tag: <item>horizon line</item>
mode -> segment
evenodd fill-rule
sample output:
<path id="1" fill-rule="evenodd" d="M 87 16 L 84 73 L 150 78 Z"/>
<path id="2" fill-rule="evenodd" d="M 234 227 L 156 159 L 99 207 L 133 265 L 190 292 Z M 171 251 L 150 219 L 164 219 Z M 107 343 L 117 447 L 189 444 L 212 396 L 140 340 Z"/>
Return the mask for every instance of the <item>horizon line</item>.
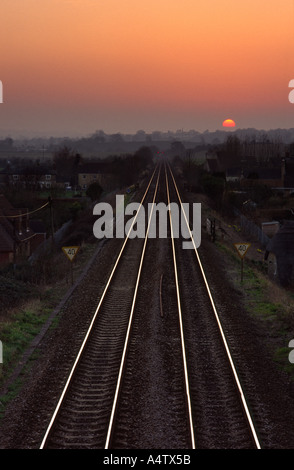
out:
<path id="1" fill-rule="evenodd" d="M 234 133 L 240 131 L 247 131 L 249 130 L 259 132 L 288 131 L 294 131 L 294 127 L 285 127 L 267 128 L 245 127 L 241 128 L 237 127 L 228 127 L 226 128 L 219 128 L 212 130 L 207 129 L 202 131 L 195 129 L 183 130 L 185 129 L 171 130 L 162 130 L 146 131 L 143 129 L 133 132 L 123 132 L 121 131 L 107 132 L 102 129 L 99 129 L 88 134 L 84 133 L 78 133 L 71 135 L 64 134 L 59 136 L 53 133 L 46 134 L 41 134 L 37 133 L 33 135 L 28 131 L 9 130 L 2 132 L 0 131 L 1 136 L 0 139 L 11 138 L 15 140 L 22 139 L 48 139 L 52 138 L 59 139 L 73 139 L 90 138 L 99 133 L 100 132 L 108 136 L 116 135 L 127 136 L 136 136 L 137 133 L 144 132 L 147 137 L 152 135 L 153 133 L 168 134 L 187 134 L 195 132 L 201 135 L 206 134 L 210 134 L 218 132 L 226 133 Z M 5 137 L 4 132 L 6 132 Z M 13 138 L 13 134 L 15 134 Z"/>

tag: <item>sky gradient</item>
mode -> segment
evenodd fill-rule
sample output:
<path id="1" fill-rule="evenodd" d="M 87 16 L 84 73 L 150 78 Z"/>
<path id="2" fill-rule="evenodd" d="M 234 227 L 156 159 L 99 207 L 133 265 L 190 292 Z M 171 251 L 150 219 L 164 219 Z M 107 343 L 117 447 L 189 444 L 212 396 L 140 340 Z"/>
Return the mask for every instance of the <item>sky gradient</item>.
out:
<path id="1" fill-rule="evenodd" d="M 0 79 L 3 84 L 3 102 L 0 106 L 0 133 L 15 132 L 42 135 L 87 135 L 100 128 L 109 133 L 134 133 L 140 129 L 150 132 L 157 130 L 195 129 L 200 131 L 221 129 L 224 120 L 231 117 L 236 123 L 236 128 L 254 127 L 261 129 L 294 127 L 294 105 L 289 102 L 289 81 L 294 78 L 294 0 L 248 0 L 244 1 L 222 0 L 109 0 L 102 2 L 94 0 L 1 0 L 0 58 Z"/>

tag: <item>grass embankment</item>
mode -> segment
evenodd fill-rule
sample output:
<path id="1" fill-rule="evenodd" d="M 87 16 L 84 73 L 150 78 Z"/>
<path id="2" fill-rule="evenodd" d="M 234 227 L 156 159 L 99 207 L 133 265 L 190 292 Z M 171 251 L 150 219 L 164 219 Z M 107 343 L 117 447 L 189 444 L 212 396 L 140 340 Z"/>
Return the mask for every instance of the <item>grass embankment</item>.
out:
<path id="1" fill-rule="evenodd" d="M 289 342 L 294 336 L 294 295 L 293 291 L 284 289 L 268 278 L 266 264 L 259 262 L 255 262 L 245 258 L 243 268 L 243 282 L 241 282 L 241 264 L 240 259 L 234 249 L 224 243 L 217 242 L 216 245 L 221 252 L 225 254 L 228 262 L 228 272 L 235 287 L 240 293 L 246 310 L 256 319 L 261 322 L 267 331 L 269 340 L 273 346 L 273 360 L 285 371 L 290 374 L 291 379 L 294 380 L 294 365 L 289 362 L 289 354 L 291 350 L 288 346 Z"/>
<path id="2" fill-rule="evenodd" d="M 71 286 L 70 263 L 66 258 L 64 253 L 61 252 L 54 255 L 54 263 L 56 267 L 56 282 L 49 284 L 43 284 L 29 288 L 29 286 L 23 282 L 15 280 L 12 278 L 2 278 L 2 285 L 7 297 L 3 296 L 4 304 L 0 314 L 0 338 L 3 348 L 3 364 L 0 364 L 0 391 L 9 378 L 25 352 L 62 299 Z M 97 244 L 82 244 L 73 264 L 74 282 L 84 269 L 97 247 Z M 35 351 L 24 366 L 23 371 L 14 382 L 10 385 L 7 394 L 1 396 L 0 403 L 0 419 L 5 409 L 5 405 L 17 394 L 21 386 L 25 372 L 32 362 L 36 358 L 38 353 Z M 58 323 L 59 319 L 57 315 L 51 324 L 51 328 L 55 328 Z M 57 272 L 60 266 L 63 266 L 63 271 L 64 275 L 60 277 Z"/>
<path id="3" fill-rule="evenodd" d="M 25 263 L 17 267 L 17 274 L 15 279 L 11 270 L 0 274 L 0 297 L 2 303 L 0 313 L 0 337 L 3 347 L 3 364 L 0 364 L 0 391 L 4 387 L 25 352 L 71 286 L 71 264 L 60 248 L 57 252 L 47 254 L 37 261 L 33 268 Z M 80 215 L 70 228 L 69 232 L 65 237 L 63 245 L 82 245 L 73 263 L 73 276 L 75 281 L 82 272 L 97 248 L 97 240 L 94 239 L 92 230 L 93 222 L 92 212 L 90 208 L 87 212 L 82 210 Z M 24 375 L 38 354 L 37 349 L 27 361 L 20 375 L 9 387 L 8 392 L 0 397 L 0 419 L 4 412 L 5 406 L 18 392 L 22 384 Z M 110 193 L 107 200 L 115 207 L 115 195 Z M 133 198 L 134 192 L 125 196 L 125 205 Z M 57 325 L 59 317 L 57 316 L 51 325 L 51 329 Z M 82 244 L 79 240 L 86 240 Z"/>

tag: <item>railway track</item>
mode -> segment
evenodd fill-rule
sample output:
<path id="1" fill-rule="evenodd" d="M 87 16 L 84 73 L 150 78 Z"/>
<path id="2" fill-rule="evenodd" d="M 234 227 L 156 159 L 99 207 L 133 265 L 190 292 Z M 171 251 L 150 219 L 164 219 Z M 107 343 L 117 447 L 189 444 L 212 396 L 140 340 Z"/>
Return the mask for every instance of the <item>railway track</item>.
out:
<path id="1" fill-rule="evenodd" d="M 181 239 L 174 238 L 173 222 L 170 216 L 168 239 L 148 238 L 150 219 L 146 220 L 146 239 L 126 238 L 115 263 L 88 330 L 39 448 L 172 448 L 185 449 L 207 447 L 260 447 L 258 439 L 239 379 L 220 322 L 197 250 L 181 250 Z M 171 168 L 159 167 L 153 174 L 141 202 L 141 209 L 149 202 L 176 202 L 181 205 L 180 196 Z"/>
<path id="2" fill-rule="evenodd" d="M 252 417 L 236 366 L 234 362 L 222 324 L 220 316 L 217 310 L 201 259 L 190 228 L 188 228 L 193 244 L 193 250 L 181 250 L 181 240 L 176 240 L 176 252 L 182 263 L 178 263 L 183 315 L 185 320 L 184 327 L 189 363 L 190 389 L 193 406 L 193 420 L 197 437 L 197 446 L 207 448 L 249 448 L 260 449 L 261 447 Z M 169 167 L 173 197 L 182 207 L 182 201 L 172 172 Z M 189 223 L 183 210 L 182 212 L 188 227 Z M 193 289 L 191 289 L 191 280 L 193 280 Z"/>

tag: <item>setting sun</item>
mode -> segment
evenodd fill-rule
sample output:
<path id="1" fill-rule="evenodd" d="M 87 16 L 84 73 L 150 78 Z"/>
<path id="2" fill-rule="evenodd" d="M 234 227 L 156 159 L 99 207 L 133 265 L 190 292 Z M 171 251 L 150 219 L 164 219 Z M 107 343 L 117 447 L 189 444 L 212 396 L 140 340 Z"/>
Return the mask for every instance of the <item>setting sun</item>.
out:
<path id="1" fill-rule="evenodd" d="M 227 119 L 223 121 L 223 127 L 235 127 L 236 124 L 235 123 L 232 119 Z"/>

